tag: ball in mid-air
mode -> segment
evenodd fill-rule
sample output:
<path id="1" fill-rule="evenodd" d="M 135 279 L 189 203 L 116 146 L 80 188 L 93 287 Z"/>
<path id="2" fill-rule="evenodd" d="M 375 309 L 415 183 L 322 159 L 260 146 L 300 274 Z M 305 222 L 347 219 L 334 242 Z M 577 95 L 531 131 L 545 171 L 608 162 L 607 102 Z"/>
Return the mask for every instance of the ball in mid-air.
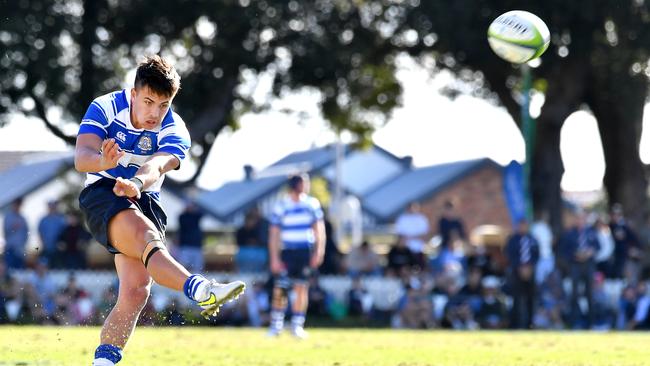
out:
<path id="1" fill-rule="evenodd" d="M 505 13 L 496 18 L 490 25 L 488 29 L 488 41 L 491 48 L 497 55 L 507 61 L 518 64 L 524 63 L 540 56 L 548 47 L 550 40 L 550 33 L 548 28 L 544 22 L 538 17 L 530 12 L 518 10 L 514 10 Z"/>

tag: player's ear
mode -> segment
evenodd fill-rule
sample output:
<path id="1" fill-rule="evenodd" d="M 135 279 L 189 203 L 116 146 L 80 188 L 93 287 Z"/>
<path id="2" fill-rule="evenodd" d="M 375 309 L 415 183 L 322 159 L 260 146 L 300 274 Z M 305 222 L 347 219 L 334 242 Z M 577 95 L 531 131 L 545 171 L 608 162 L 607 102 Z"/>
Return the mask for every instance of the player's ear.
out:
<path id="1" fill-rule="evenodd" d="M 134 87 L 132 88 L 131 89 L 131 96 L 132 100 L 136 98 L 137 92 L 135 87 Z"/>

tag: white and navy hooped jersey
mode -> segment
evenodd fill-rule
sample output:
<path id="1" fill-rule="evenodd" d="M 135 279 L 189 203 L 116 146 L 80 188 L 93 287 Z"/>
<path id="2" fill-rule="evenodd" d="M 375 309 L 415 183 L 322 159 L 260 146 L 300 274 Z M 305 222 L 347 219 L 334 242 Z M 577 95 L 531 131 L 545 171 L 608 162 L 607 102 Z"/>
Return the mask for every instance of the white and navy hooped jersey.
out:
<path id="1" fill-rule="evenodd" d="M 186 157 L 191 144 L 189 133 L 183 120 L 170 109 L 163 119 L 162 123 L 154 130 L 139 129 L 134 127 L 130 118 L 130 96 L 129 89 L 113 92 L 96 98 L 91 104 L 81 122 L 78 134 L 92 133 L 103 139 L 113 138 L 119 146 L 125 153 L 115 168 L 100 172 L 87 174 L 86 186 L 104 177 L 113 179 L 120 177 L 128 179 L 134 176 L 136 172 L 150 156 L 157 152 L 166 152 L 175 156 L 181 161 Z M 154 184 L 147 188 L 147 191 L 155 194 L 159 193 L 164 177 L 164 175 Z"/>
<path id="2" fill-rule="evenodd" d="M 306 194 L 302 194 L 297 202 L 293 200 L 288 196 L 282 200 L 275 206 L 270 219 L 271 225 L 279 226 L 281 233 L 281 241 L 282 249 L 295 249 L 312 248 L 315 242 L 315 234 L 312 226 L 318 221 L 323 219 L 323 212 L 318 200 Z"/>

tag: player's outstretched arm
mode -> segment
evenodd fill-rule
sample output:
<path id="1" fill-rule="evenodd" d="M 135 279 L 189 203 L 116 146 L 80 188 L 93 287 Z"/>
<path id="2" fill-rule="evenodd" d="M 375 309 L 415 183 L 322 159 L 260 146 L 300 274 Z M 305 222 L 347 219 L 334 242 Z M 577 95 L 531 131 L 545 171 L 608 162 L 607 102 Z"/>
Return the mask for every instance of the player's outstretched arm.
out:
<path id="1" fill-rule="evenodd" d="M 113 191 L 117 196 L 134 197 L 139 198 L 141 192 L 160 179 L 163 174 L 178 167 L 180 163 L 177 157 L 171 154 L 164 152 L 158 152 L 151 156 L 137 171 L 133 178 L 129 179 L 117 178 Z"/>
<path id="2" fill-rule="evenodd" d="M 324 258 L 326 238 L 324 220 L 318 220 L 313 226 L 315 238 L 315 247 L 310 261 L 310 265 L 313 269 L 319 267 L 322 263 Z"/>
<path id="3" fill-rule="evenodd" d="M 124 154 L 114 139 L 109 139 L 103 140 L 95 134 L 88 133 L 78 135 L 76 140 L 74 160 L 76 169 L 80 172 L 98 172 L 111 169 L 117 166 L 119 160 Z"/>

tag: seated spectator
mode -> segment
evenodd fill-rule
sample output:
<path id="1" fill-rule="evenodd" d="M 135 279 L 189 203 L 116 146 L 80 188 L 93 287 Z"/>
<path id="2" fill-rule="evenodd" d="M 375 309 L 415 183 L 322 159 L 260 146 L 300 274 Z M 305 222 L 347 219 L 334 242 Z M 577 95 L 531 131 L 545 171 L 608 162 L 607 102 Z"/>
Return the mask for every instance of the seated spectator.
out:
<path id="1" fill-rule="evenodd" d="M 373 301 L 372 297 L 364 287 L 360 277 L 354 276 L 352 279 L 352 284 L 347 296 L 348 300 L 348 314 L 351 316 L 359 316 L 364 318 L 368 317 L 372 309 Z"/>
<path id="2" fill-rule="evenodd" d="M 560 270 L 556 267 L 544 280 L 538 287 L 538 297 L 539 305 L 536 309 L 533 320 L 533 327 L 539 329 L 562 329 L 564 326 L 563 318 L 568 310 L 568 305 L 566 295 L 563 288 L 562 282 L 563 280 L 560 274 Z"/>
<path id="3" fill-rule="evenodd" d="M 270 295 L 266 288 L 264 282 L 257 281 L 253 283 L 252 288 L 246 291 L 245 295 L 248 315 L 248 319 L 251 326 L 256 327 L 266 326 L 269 322 L 269 315 L 271 308 L 270 299 Z"/>
<path id="4" fill-rule="evenodd" d="M 608 293 L 605 291 L 604 282 L 605 278 L 603 273 L 596 271 L 594 280 L 593 299 L 593 304 L 594 308 L 593 313 L 593 320 L 592 329 L 599 330 L 608 330 L 612 328 L 615 322 L 615 314 L 610 305 Z"/>
<path id="5" fill-rule="evenodd" d="M 390 276 L 399 277 L 408 276 L 416 262 L 416 258 L 407 246 L 404 237 L 399 236 L 396 243 L 390 250 L 387 256 L 387 263 L 386 274 Z"/>
<path id="6" fill-rule="evenodd" d="M 308 299 L 309 299 L 307 311 L 307 315 L 322 316 L 328 316 L 331 303 L 331 296 L 321 287 L 317 276 L 311 276 L 309 279 Z"/>
<path id="7" fill-rule="evenodd" d="M 639 297 L 635 286 L 631 285 L 627 285 L 621 292 L 621 295 L 618 304 L 616 327 L 618 330 L 633 329 L 634 325 L 634 318 Z"/>
<path id="8" fill-rule="evenodd" d="M 467 283 L 462 287 L 460 291 L 460 295 L 466 298 L 470 306 L 475 313 L 479 311 L 481 307 L 483 292 L 481 281 L 482 281 L 483 277 L 482 269 L 479 267 L 471 267 L 468 274 L 467 279 Z"/>
<path id="9" fill-rule="evenodd" d="M 380 259 L 379 257 L 372 248 L 367 241 L 363 241 L 360 246 L 354 248 L 349 252 L 345 258 L 345 262 L 348 274 L 355 277 L 360 275 L 369 276 L 377 276 L 381 275 L 380 263 Z"/>
<path id="10" fill-rule="evenodd" d="M 451 266 L 455 267 L 459 266 L 466 270 L 467 264 L 467 260 L 465 252 L 465 242 L 458 235 L 455 231 L 451 231 L 448 245 L 444 247 L 441 247 L 438 256 L 432 259 L 430 264 L 432 268 L 433 273 L 437 274 Z"/>
<path id="11" fill-rule="evenodd" d="M 447 282 L 446 294 L 448 298 L 444 311 L 444 319 L 442 323 L 443 327 L 446 327 L 454 329 L 478 329 L 479 325 L 475 320 L 475 316 L 466 298 L 459 293 L 460 288 L 458 279 Z"/>
<path id="12" fill-rule="evenodd" d="M 42 308 L 46 316 L 48 317 L 52 316 L 55 310 L 54 296 L 57 291 L 57 288 L 49 272 L 48 261 L 44 258 L 40 258 L 35 265 L 34 271 L 29 278 L 28 281 L 35 290 L 36 302 L 33 304 Z"/>
<path id="13" fill-rule="evenodd" d="M 633 318 L 629 325 L 629 329 L 640 330 L 650 330 L 650 294 L 648 291 L 646 283 L 640 282 L 637 286 L 637 293 L 638 301 L 636 306 L 636 310 Z"/>
<path id="14" fill-rule="evenodd" d="M 406 291 L 400 302 L 398 307 L 399 325 L 402 327 L 412 329 L 428 329 L 434 327 L 435 324 L 432 300 L 425 287 L 418 281 L 410 281 L 406 286 Z"/>
<path id="15" fill-rule="evenodd" d="M 493 276 L 486 276 L 482 281 L 482 293 L 480 309 L 477 313 L 477 319 L 482 329 L 505 329 L 508 325 L 508 311 L 503 294 L 500 289 L 500 280 Z"/>
<path id="16" fill-rule="evenodd" d="M 238 250 L 235 259 L 238 270 L 244 272 L 258 272 L 267 270 L 268 254 L 268 223 L 261 216 L 257 208 L 253 208 L 245 215 L 244 224 L 236 231 L 236 241 L 238 246 Z"/>

